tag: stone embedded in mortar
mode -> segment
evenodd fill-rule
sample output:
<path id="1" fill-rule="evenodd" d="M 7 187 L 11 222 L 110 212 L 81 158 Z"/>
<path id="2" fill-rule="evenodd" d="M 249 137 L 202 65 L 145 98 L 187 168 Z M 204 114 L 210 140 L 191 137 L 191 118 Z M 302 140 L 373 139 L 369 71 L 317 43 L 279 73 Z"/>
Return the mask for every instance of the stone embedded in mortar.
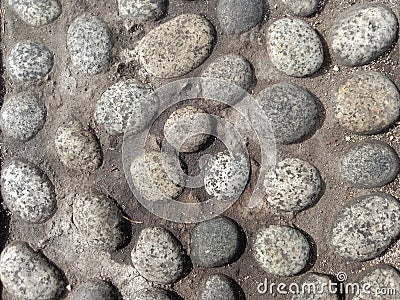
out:
<path id="1" fill-rule="evenodd" d="M 286 6 L 290 11 L 296 15 L 306 17 L 311 15 L 316 12 L 317 9 L 319 4 L 319 0 L 281 0 Z"/>
<path id="2" fill-rule="evenodd" d="M 132 300 L 174 300 L 176 299 L 172 298 L 166 290 L 158 288 L 147 288 L 149 289 L 144 289 L 139 291 Z"/>
<path id="3" fill-rule="evenodd" d="M 53 22 L 58 18 L 62 11 L 62 6 L 58 0 L 8 0 L 9 5 L 12 7 L 16 14 L 20 17 L 22 21 L 32 26 L 40 26 L 49 24 Z"/>
<path id="4" fill-rule="evenodd" d="M 237 283 L 231 278 L 223 274 L 215 274 L 210 276 L 204 280 L 200 289 L 199 295 L 197 299 L 200 300 L 239 300 L 240 298 L 239 287 Z"/>
<path id="5" fill-rule="evenodd" d="M 120 17 L 128 18 L 134 21 L 139 22 L 144 22 L 153 20 L 157 20 L 163 17 L 167 11 L 168 5 L 168 0 L 118 0 L 118 8 Z"/>
<path id="6" fill-rule="evenodd" d="M 107 282 L 96 279 L 88 281 L 77 286 L 77 288 L 73 290 L 70 300 L 118 300 L 119 298 L 113 286 Z"/>

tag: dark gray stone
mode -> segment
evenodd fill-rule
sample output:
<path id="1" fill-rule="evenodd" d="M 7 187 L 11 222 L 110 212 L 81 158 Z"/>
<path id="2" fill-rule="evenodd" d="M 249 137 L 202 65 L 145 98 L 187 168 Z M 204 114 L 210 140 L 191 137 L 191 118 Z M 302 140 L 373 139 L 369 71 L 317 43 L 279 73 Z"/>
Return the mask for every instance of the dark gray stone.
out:
<path id="1" fill-rule="evenodd" d="M 175 300 L 171 297 L 170 297 L 167 291 L 159 288 L 151 288 L 147 289 L 144 289 L 138 292 L 135 296 L 133 300 Z"/>

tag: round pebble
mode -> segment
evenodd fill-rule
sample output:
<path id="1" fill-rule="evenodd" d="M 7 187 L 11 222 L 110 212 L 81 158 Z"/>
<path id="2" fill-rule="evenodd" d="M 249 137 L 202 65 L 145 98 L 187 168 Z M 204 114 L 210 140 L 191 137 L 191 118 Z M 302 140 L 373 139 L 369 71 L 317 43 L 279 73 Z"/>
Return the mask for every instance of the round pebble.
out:
<path id="1" fill-rule="evenodd" d="M 110 29 L 106 23 L 97 17 L 84 15 L 78 18 L 70 25 L 67 35 L 67 45 L 73 66 L 80 71 L 89 75 L 94 75 L 108 70 L 111 59 L 111 52 L 113 45 L 112 34 Z"/>
<path id="2" fill-rule="evenodd" d="M 134 266 L 143 277 L 152 282 L 163 284 L 170 284 L 175 282 L 183 276 L 186 263 L 186 256 L 181 244 L 173 235 L 174 234 L 163 228 L 155 227 L 153 228 L 147 228 L 141 231 L 135 247 L 132 252 L 132 261 Z"/>
<path id="3" fill-rule="evenodd" d="M 190 244 L 191 252 L 191 258 L 193 262 L 199 265 L 207 267 L 219 267 L 233 262 L 240 257 L 244 250 L 245 246 L 245 241 L 240 227 L 231 219 L 224 217 L 218 217 L 213 219 L 202 222 L 196 225 L 192 231 Z"/>
<path id="4" fill-rule="evenodd" d="M 22 41 L 13 46 L 7 60 L 7 65 L 8 71 L 12 80 L 20 82 L 23 82 L 42 79 L 52 70 L 54 61 L 53 60 L 53 54 L 43 43 L 32 41 Z"/>
<path id="5" fill-rule="evenodd" d="M 309 273 L 305 276 L 304 276 L 299 286 L 301 292 L 292 296 L 291 300 L 339 300 L 339 296 L 331 291 L 339 287 L 334 285 L 335 284 L 328 276 L 314 273 Z"/>
<path id="6" fill-rule="evenodd" d="M 368 64 L 385 52 L 394 42 L 397 38 L 397 30 L 398 22 L 396 16 L 391 9 L 384 5 L 376 3 L 362 4 L 356 5 L 346 11 L 333 22 L 329 36 L 329 47 L 332 54 L 342 65 L 353 66 Z"/>
<path id="7" fill-rule="evenodd" d="M 323 46 L 317 32 L 308 24 L 300 19 L 290 18 L 282 18 L 271 24 L 267 30 L 266 36 L 267 40 L 267 48 L 269 55 L 271 61 L 275 67 L 287 75 L 298 77 L 302 77 L 310 75 L 316 72 L 321 66 L 324 60 Z"/>
<path id="8" fill-rule="evenodd" d="M 188 153 L 195 152 L 201 149 L 204 144 L 209 140 L 210 136 L 207 132 L 211 132 L 212 126 L 210 116 L 204 111 L 202 109 L 191 106 L 187 106 L 173 112 L 166 121 L 164 127 L 164 134 L 167 141 L 179 151 Z"/>
<path id="9" fill-rule="evenodd" d="M 271 225 L 261 229 L 256 234 L 253 249 L 254 249 L 253 254 L 256 260 L 263 269 L 268 273 L 281 276 L 291 276 L 298 273 L 304 269 L 310 256 L 310 245 L 306 238 L 300 231 L 290 227 L 284 226 Z"/>
<path id="10" fill-rule="evenodd" d="M 216 156 L 211 159 L 206 168 L 204 176 L 204 186 L 207 194 L 219 200 L 231 200 L 240 197 L 246 187 L 249 178 L 250 168 L 248 159 L 242 154 L 235 154 L 227 152 L 219 152 Z"/>
<path id="11" fill-rule="evenodd" d="M 298 142 L 303 139 L 313 131 L 316 127 L 319 119 L 318 112 L 318 107 L 315 98 L 305 89 L 299 86 L 289 83 L 280 83 L 271 86 L 261 91 L 257 98 L 258 102 L 264 111 L 270 123 L 271 128 L 274 132 L 276 142 L 283 144 L 288 144 Z"/>
<path id="12" fill-rule="evenodd" d="M 315 203 L 321 190 L 321 178 L 318 169 L 309 163 L 300 159 L 292 158 L 288 158 L 276 164 L 276 167 L 265 175 L 264 183 L 266 194 L 266 199 L 271 206 L 283 211 L 300 211 Z"/>
<path id="13" fill-rule="evenodd" d="M 1 173 L 2 193 L 3 200 L 5 205 L 14 215 L 27 222 L 34 223 L 44 223 L 52 217 L 56 210 L 56 198 L 54 186 L 47 176 L 38 168 L 35 165 L 18 160 L 13 160 L 3 168 Z"/>
<path id="14" fill-rule="evenodd" d="M 176 158 L 170 154 L 162 152 L 156 152 L 148 152 L 143 156 L 138 157 L 133 160 L 130 169 L 133 185 L 144 198 L 148 201 L 157 201 L 175 199 L 183 192 L 186 178 L 186 175 L 181 167 L 179 158 Z"/>
<path id="15" fill-rule="evenodd" d="M 126 240 L 126 237 L 124 231 L 125 222 L 120 211 L 115 202 L 104 195 L 97 192 L 80 193 L 74 197 L 73 208 L 73 221 L 82 237 L 92 246 L 103 250 L 110 251 L 117 249 L 123 245 Z"/>
<path id="16" fill-rule="evenodd" d="M 13 9 L 18 16 L 26 23 L 32 26 L 39 26 L 46 25 L 51 23 L 58 18 L 62 11 L 62 6 L 58 0 L 8 0 L 9 4 Z"/>
<path id="17" fill-rule="evenodd" d="M 59 127 L 56 133 L 55 144 L 56 151 L 62 163 L 69 168 L 76 170 L 81 170 L 92 171 L 98 169 L 102 162 L 102 155 L 100 143 L 95 135 L 89 130 L 85 129 L 81 123 L 77 121 L 71 121 L 64 125 Z"/>
<path id="18" fill-rule="evenodd" d="M 334 94 L 335 112 L 335 116 L 341 125 L 352 133 L 361 134 L 375 134 L 380 132 L 392 125 L 399 118 L 400 112 L 400 95 L 398 90 L 394 83 L 382 74 L 372 71 L 366 72 L 359 72 L 350 76 L 341 82 L 337 87 Z"/>
<path id="19" fill-rule="evenodd" d="M 399 171 L 399 159 L 395 151 L 386 143 L 375 141 L 368 141 L 353 145 L 344 155 L 341 159 L 340 164 L 340 174 L 344 180 L 354 186 L 368 188 L 380 187 L 385 185 L 394 180 Z"/>
<path id="20" fill-rule="evenodd" d="M 229 277 L 225 275 L 221 274 L 215 274 L 208 277 L 203 283 L 200 289 L 198 300 L 236 300 L 240 299 L 239 296 L 238 287 L 236 283 Z"/>
<path id="21" fill-rule="evenodd" d="M 360 289 L 360 293 L 357 295 L 352 292 L 349 296 L 349 300 L 397 300 L 400 289 L 400 275 L 399 271 L 391 266 L 383 264 L 381 264 L 374 267 L 370 268 L 363 272 L 357 282 L 361 288 Z"/>
<path id="22" fill-rule="evenodd" d="M 282 0 L 282 1 L 287 7 L 290 11 L 296 15 L 306 17 L 311 15 L 316 12 L 317 9 L 319 4 L 319 0 Z"/>
<path id="23" fill-rule="evenodd" d="M 144 289 L 138 292 L 135 296 L 133 300 L 172 300 L 174 299 L 170 297 L 167 291 L 159 288 L 152 288 L 148 289 Z"/>
<path id="24" fill-rule="evenodd" d="M 334 223 L 331 232 L 331 243 L 336 254 L 348 260 L 355 261 L 362 261 L 372 259 L 376 257 L 386 250 L 394 239 L 400 234 L 400 204 L 398 200 L 388 195 L 381 193 L 376 193 L 359 197 L 354 199 L 336 215 Z"/>
<path id="25" fill-rule="evenodd" d="M 118 298 L 112 286 L 108 283 L 104 281 L 100 280 L 92 280 L 79 285 L 72 293 L 71 300 L 94 300 L 92 299 L 101 300 L 117 300 Z"/>
<path id="26" fill-rule="evenodd" d="M 228 34 L 240 34 L 245 32 L 256 26 L 263 18 L 263 6 L 264 4 L 262 0 L 219 0 L 217 8 L 217 15 L 220 25 L 224 31 Z"/>
<path id="27" fill-rule="evenodd" d="M 215 36 L 215 32 L 211 23 L 202 16 L 194 14 L 183 14 L 157 27 L 147 34 L 139 43 L 137 49 L 140 61 L 147 72 L 156 77 L 165 78 L 172 78 L 181 76 L 186 74 L 193 70 L 203 63 L 209 56 L 212 50 Z"/>
<path id="28" fill-rule="evenodd" d="M 105 128 L 108 133 L 113 135 L 122 134 L 129 128 L 129 134 L 136 134 L 146 128 L 158 110 L 159 105 L 159 101 L 150 86 L 142 84 L 132 80 L 119 82 L 109 87 L 102 95 L 95 108 L 94 117 L 97 123 Z"/>
<path id="29" fill-rule="evenodd" d="M 46 120 L 47 110 L 45 105 L 42 100 L 31 94 L 23 92 L 13 96 L 3 103 L 0 113 L 0 126 L 3 133 L 8 136 L 20 141 L 27 141 L 33 138 L 43 127 Z"/>
<path id="30" fill-rule="evenodd" d="M 167 10 L 168 6 L 168 0 L 118 0 L 118 4 L 119 14 L 122 17 L 131 19 L 137 22 L 144 22 L 153 20 L 157 20 L 164 16 Z"/>
<path id="31" fill-rule="evenodd" d="M 33 300 L 42 299 L 58 299 L 64 290 L 65 285 L 62 279 L 61 272 L 53 265 L 49 262 L 45 256 L 38 252 L 35 252 L 27 243 L 18 241 L 10 243 L 3 251 L 0 260 L 0 273 L 2 285 L 10 294 L 19 299 Z"/>

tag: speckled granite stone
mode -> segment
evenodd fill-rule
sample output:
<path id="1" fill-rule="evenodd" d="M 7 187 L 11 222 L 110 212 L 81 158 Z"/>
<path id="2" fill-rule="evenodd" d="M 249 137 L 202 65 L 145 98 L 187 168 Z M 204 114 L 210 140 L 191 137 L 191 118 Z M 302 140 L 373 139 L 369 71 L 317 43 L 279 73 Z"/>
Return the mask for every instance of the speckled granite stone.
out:
<path id="1" fill-rule="evenodd" d="M 392 125 L 398 118 L 400 114 L 400 95 L 398 90 L 394 83 L 382 74 L 374 71 L 365 71 L 356 73 L 348 77 L 338 84 L 334 94 L 335 112 L 335 117 L 343 127 L 351 132 L 359 134 L 373 134 L 378 133 Z"/>
<path id="2" fill-rule="evenodd" d="M 304 269 L 310 256 L 310 246 L 304 235 L 299 231 L 293 228 L 285 226 L 270 225 L 261 229 L 256 232 L 255 239 L 253 245 L 253 254 L 256 260 L 263 269 L 268 273 L 281 276 L 291 276 L 298 273 Z"/>
<path id="3" fill-rule="evenodd" d="M 142 230 L 139 236 L 135 247 L 132 252 L 132 263 L 141 275 L 150 281 L 162 284 L 168 284 L 176 282 L 183 274 L 186 262 L 186 255 L 180 243 L 171 232 L 163 228 L 157 227 L 152 228 L 147 228 Z"/>
<path id="4" fill-rule="evenodd" d="M 393 44 L 396 39 L 398 22 L 395 14 L 387 6 L 377 3 L 368 3 L 354 6 L 346 11 L 335 20 L 333 22 L 328 39 L 331 53 L 341 64 L 351 66 L 362 65 L 367 64 L 382 54 Z"/>
<path id="5" fill-rule="evenodd" d="M 318 8 L 319 0 L 281 0 L 287 7 L 290 11 L 296 15 L 306 17 L 311 15 L 316 12 L 317 8 Z"/>
<path id="6" fill-rule="evenodd" d="M 272 170 L 265 175 L 264 183 L 266 195 L 265 197 L 270 205 L 284 211 L 299 211 L 304 209 L 313 204 L 317 199 L 317 197 L 321 189 L 321 178 L 318 169 L 309 163 L 300 159 L 292 158 L 287 158 L 277 164 L 274 170 Z"/>
<path id="7" fill-rule="evenodd" d="M 238 287 L 237 283 L 234 280 L 227 276 L 222 274 L 215 274 L 210 276 L 204 280 L 200 289 L 199 295 L 197 299 L 200 300 L 240 300 L 239 296 Z"/>
<path id="8" fill-rule="evenodd" d="M 153 20 L 157 20 L 164 16 L 167 10 L 168 6 L 168 0 L 118 0 L 118 4 L 119 14 L 122 17 L 131 19 L 137 22 L 144 22 Z"/>
<path id="9" fill-rule="evenodd" d="M 213 26 L 209 21 L 200 15 L 192 14 L 183 14 L 157 27 L 148 33 L 139 43 L 137 49 L 140 61 L 145 69 L 151 74 L 156 77 L 165 78 L 172 78 L 181 76 L 186 74 L 193 70 L 203 63 L 211 53 L 214 41 L 215 33 Z"/>
<path id="10" fill-rule="evenodd" d="M 222 28 L 226 33 L 231 34 L 240 34 L 245 32 L 256 26 L 262 20 L 263 16 L 263 8 L 264 4 L 262 0 L 219 0 L 217 8 L 217 14 L 219 22 Z"/>
<path id="11" fill-rule="evenodd" d="M 86 193 L 77 194 L 74 198 L 73 207 L 73 221 L 83 239 L 84 239 L 92 246 L 107 251 L 111 251 L 117 249 L 124 244 L 126 238 L 123 228 L 126 225 L 121 212 L 118 208 L 115 202 L 104 195 L 98 192 L 91 191 Z"/>
<path id="12" fill-rule="evenodd" d="M 290 76 L 303 77 L 315 73 L 321 66 L 324 60 L 323 46 L 317 32 L 308 24 L 300 19 L 292 18 L 282 18 L 272 23 L 268 28 L 266 32 L 267 44 L 267 49 L 271 61 L 277 69 Z"/>
<path id="13" fill-rule="evenodd" d="M 2 186 L 1 190 L 4 203 L 9 210 L 17 217 L 27 222 L 34 223 L 44 223 L 52 217 L 56 210 L 56 197 L 54 187 L 52 183 L 46 175 L 38 168 L 35 165 L 18 160 L 12 160 L 2 169 L 1 176 L 1 180 Z"/>
<path id="14" fill-rule="evenodd" d="M 69 51 L 72 63 L 75 68 L 84 73 L 90 75 L 94 75 L 108 70 L 111 62 L 111 52 L 113 45 L 112 33 L 107 24 L 99 18 L 95 16 L 89 16 L 85 15 L 80 17 L 79 17 L 72 23 L 68 29 L 67 38 L 67 47 Z"/>
<path id="15" fill-rule="evenodd" d="M 53 60 L 53 53 L 42 43 L 34 41 L 22 41 L 13 46 L 7 59 L 7 67 L 9 75 L 13 81 L 23 82 L 42 79 L 52 70 L 54 61 Z"/>
<path id="16" fill-rule="evenodd" d="M 115 300 L 119 299 L 112 286 L 107 282 L 100 280 L 93 280 L 86 282 L 79 285 L 77 287 L 72 293 L 70 300 Z"/>
<path id="17" fill-rule="evenodd" d="M 328 276 L 320 274 L 312 273 L 307 273 L 302 279 L 299 285 L 300 293 L 292 296 L 291 300 L 340 300 L 338 294 L 333 293 L 335 287 L 339 287 L 332 285 L 334 284 Z"/>
<path id="18" fill-rule="evenodd" d="M 62 163 L 69 168 L 76 170 L 81 170 L 92 171 L 98 169 L 102 162 L 102 153 L 100 143 L 94 133 L 89 130 L 85 129 L 83 125 L 78 121 L 70 121 L 66 124 L 59 127 L 56 132 L 55 145 L 56 151 Z"/>
<path id="19" fill-rule="evenodd" d="M 39 26 L 46 25 L 51 23 L 58 18 L 62 11 L 62 6 L 58 0 L 8 0 L 9 5 L 12 7 L 16 14 L 20 17 L 22 21 L 32 26 Z"/>
<path id="20" fill-rule="evenodd" d="M 174 298 L 170 297 L 167 291 L 159 288 L 151 288 L 147 289 L 144 289 L 138 292 L 133 299 L 134 300 L 174 300 Z"/>
<path id="21" fill-rule="evenodd" d="M 347 260 L 356 261 L 362 261 L 372 259 L 378 256 L 388 248 L 394 238 L 400 234 L 400 202 L 392 197 L 382 193 L 377 193 L 359 197 L 354 199 L 337 214 L 331 230 L 331 237 L 330 242 L 336 254 Z"/>
<path id="22" fill-rule="evenodd" d="M 374 141 L 366 141 L 354 145 L 342 156 L 340 163 L 340 174 L 344 180 L 354 186 L 368 188 L 378 187 L 383 186 L 394 180 L 399 171 L 399 159 L 394 149 L 384 142 Z"/>
<path id="23" fill-rule="evenodd" d="M 45 256 L 38 252 L 35 252 L 27 243 L 18 241 L 9 244 L 2 252 L 0 260 L 0 273 L 2 285 L 10 294 L 19 299 L 29 300 L 46 299 L 58 299 L 64 290 L 65 284 L 62 279 L 61 272 L 53 265 L 49 262 Z"/>
<path id="24" fill-rule="evenodd" d="M 261 105 L 270 123 L 271 128 L 274 132 L 275 138 L 278 143 L 287 144 L 297 142 L 304 138 L 314 130 L 318 121 L 318 109 L 315 98 L 305 89 L 299 86 L 289 83 L 280 83 L 266 88 L 257 96 L 258 103 Z"/>
<path id="25" fill-rule="evenodd" d="M 4 102 L 0 112 L 0 126 L 2 131 L 5 135 L 21 141 L 27 141 L 33 138 L 43 127 L 45 123 L 47 112 L 46 107 L 42 100 L 41 100 L 34 95 L 26 92 L 24 92 L 14 95 Z"/>

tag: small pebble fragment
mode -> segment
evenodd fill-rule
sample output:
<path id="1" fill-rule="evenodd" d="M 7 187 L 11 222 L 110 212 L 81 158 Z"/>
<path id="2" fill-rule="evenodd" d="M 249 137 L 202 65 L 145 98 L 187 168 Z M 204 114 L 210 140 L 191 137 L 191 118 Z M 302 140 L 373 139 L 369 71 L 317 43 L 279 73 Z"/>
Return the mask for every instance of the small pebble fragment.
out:
<path id="1" fill-rule="evenodd" d="M 9 4 L 13 9 L 18 16 L 26 23 L 32 26 L 40 26 L 49 24 L 53 22 L 58 18 L 62 11 L 62 6 L 58 0 L 8 0 Z"/>
<path id="2" fill-rule="evenodd" d="M 159 288 L 151 288 L 147 289 L 144 289 L 138 292 L 134 298 L 133 300 L 175 300 L 171 297 L 170 297 L 167 291 Z"/>
<path id="3" fill-rule="evenodd" d="M 228 276 L 221 274 L 215 274 L 208 277 L 203 283 L 200 289 L 198 300 L 240 300 L 239 295 L 238 286 L 236 282 Z"/>
<path id="4" fill-rule="evenodd" d="M 311 15 L 316 12 L 317 8 L 318 8 L 319 0 L 282 0 L 282 1 L 287 7 L 290 11 L 296 15 L 306 17 Z"/>
<path id="5" fill-rule="evenodd" d="M 107 282 L 100 280 L 92 280 L 79 285 L 72 293 L 71 300 L 115 300 L 119 299 L 116 294 L 114 288 Z"/>
<path id="6" fill-rule="evenodd" d="M 164 16 L 167 10 L 168 6 L 168 0 L 118 0 L 118 4 L 119 14 L 121 17 L 128 18 L 134 21 L 139 22 L 144 22 L 148 21 L 157 20 Z"/>
<path id="7" fill-rule="evenodd" d="M 292 296 L 291 300 L 339 300 L 338 294 L 333 293 L 335 287 L 339 289 L 337 285 L 333 282 L 331 280 L 328 276 L 314 273 L 307 273 L 302 279 L 300 285 L 299 283 L 300 293 Z"/>

